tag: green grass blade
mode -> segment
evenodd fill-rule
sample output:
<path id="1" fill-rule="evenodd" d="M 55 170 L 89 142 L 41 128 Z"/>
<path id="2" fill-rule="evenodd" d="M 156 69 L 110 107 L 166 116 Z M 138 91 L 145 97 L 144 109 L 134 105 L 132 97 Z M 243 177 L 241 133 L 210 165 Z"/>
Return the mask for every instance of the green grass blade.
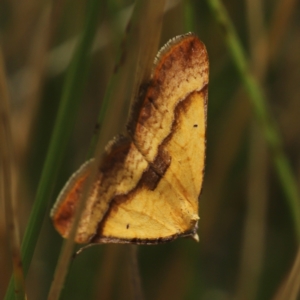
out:
<path id="1" fill-rule="evenodd" d="M 88 67 L 89 54 L 95 33 L 98 20 L 98 16 L 100 13 L 99 5 L 103 2 L 99 0 L 91 0 L 88 5 L 88 11 L 84 30 L 80 41 L 68 71 L 58 112 L 53 132 L 41 177 L 38 187 L 34 204 L 26 230 L 22 244 L 22 254 L 25 274 L 27 274 L 33 255 L 43 221 L 46 215 L 48 206 L 52 193 L 60 166 L 65 153 L 66 147 L 73 128 L 81 100 L 81 96 L 84 88 Z M 13 279 L 11 279 L 5 298 L 7 300 L 14 299 L 13 290 Z"/>
<path id="2" fill-rule="evenodd" d="M 225 9 L 219 0 L 208 0 L 207 2 L 213 13 L 215 19 L 221 27 L 226 44 L 240 75 L 253 107 L 254 112 L 262 130 L 265 138 L 267 142 L 273 158 L 273 162 L 279 179 L 286 197 L 291 213 L 294 222 L 295 230 L 298 242 L 300 242 L 300 219 L 299 196 L 297 185 L 288 160 L 283 150 L 283 148 L 280 135 L 267 108 L 267 102 L 264 93 L 256 80 L 251 74 L 244 51 L 238 38 L 233 25 Z"/>
<path id="3" fill-rule="evenodd" d="M 193 8 L 191 2 L 188 0 L 186 0 L 184 3 L 184 24 L 185 32 L 194 32 L 195 30 L 195 22 Z"/>

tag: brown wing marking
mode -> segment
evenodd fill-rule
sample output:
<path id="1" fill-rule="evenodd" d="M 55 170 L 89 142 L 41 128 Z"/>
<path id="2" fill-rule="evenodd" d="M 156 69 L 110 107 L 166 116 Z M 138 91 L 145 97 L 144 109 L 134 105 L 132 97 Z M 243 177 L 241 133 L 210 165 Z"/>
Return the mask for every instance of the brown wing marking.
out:
<path id="1" fill-rule="evenodd" d="M 207 88 L 202 91 L 193 93 L 185 100 L 180 103 L 176 109 L 176 121 L 173 125 L 171 134 L 166 138 L 163 144 L 163 150 L 171 156 L 171 162 L 165 173 L 160 179 L 155 189 L 151 190 L 148 185 L 146 171 L 135 189 L 126 195 L 118 196 L 113 199 L 109 210 L 99 228 L 97 235 L 93 238 L 92 242 L 109 242 L 113 241 L 123 243 L 127 241 L 138 243 L 154 243 L 159 240 L 169 240 L 176 237 L 195 233 L 198 218 L 198 197 L 200 193 L 204 168 L 204 162 L 206 115 L 206 104 Z"/>
<path id="2" fill-rule="evenodd" d="M 206 115 L 207 89 L 206 87 L 200 92 L 194 92 L 184 101 L 180 103 L 176 109 L 176 115 L 173 133 L 165 147 L 165 151 L 172 157 L 172 162 L 166 177 L 166 180 L 173 183 L 173 188 L 176 189 L 179 194 L 183 195 L 184 199 L 190 203 L 195 211 L 198 212 L 198 198 L 202 187 L 205 159 L 205 149 L 206 139 L 205 135 L 206 127 Z"/>
<path id="3" fill-rule="evenodd" d="M 165 138 L 169 135 L 174 119 L 174 111 L 179 102 L 183 100 L 193 91 L 200 91 L 208 82 L 208 59 L 205 47 L 201 41 L 192 34 L 171 42 L 172 48 L 170 50 L 168 45 L 162 49 L 162 54 L 158 56 L 152 77 L 148 87 L 143 87 L 141 94 L 143 100 L 139 99 L 131 118 L 128 127 L 130 133 L 136 146 L 145 157 L 148 162 L 152 162 L 156 157 L 159 146 Z"/>
<path id="4" fill-rule="evenodd" d="M 53 220 L 53 223 L 56 229 L 62 236 L 66 238 L 68 236 L 75 211 L 84 183 L 86 180 L 89 173 L 89 169 L 94 160 L 91 160 L 81 166 L 79 170 L 70 178 L 61 192 L 56 202 L 51 211 L 50 215 Z"/>
<path id="5" fill-rule="evenodd" d="M 113 142 L 104 158 L 99 170 L 98 180 L 95 183 L 89 196 L 85 210 L 82 215 L 75 240 L 77 243 L 87 243 L 94 236 L 101 221 L 109 208 L 111 200 L 117 195 L 121 195 L 126 194 L 134 188 L 140 180 L 144 172 L 148 166 L 147 162 L 129 139 L 122 137 Z M 83 177 L 75 187 L 71 185 L 73 190 L 69 195 L 66 201 L 63 196 L 59 198 L 56 207 L 55 218 L 64 220 L 64 227 L 59 231 L 64 237 L 68 236 L 69 231 L 74 215 L 74 211 L 79 198 L 82 192 L 83 183 L 89 173 L 83 174 L 79 171 L 78 175 Z M 68 219 L 64 218 L 65 211 L 66 203 L 72 203 L 72 213 L 70 213 Z M 67 184 L 67 190 L 69 185 Z"/>

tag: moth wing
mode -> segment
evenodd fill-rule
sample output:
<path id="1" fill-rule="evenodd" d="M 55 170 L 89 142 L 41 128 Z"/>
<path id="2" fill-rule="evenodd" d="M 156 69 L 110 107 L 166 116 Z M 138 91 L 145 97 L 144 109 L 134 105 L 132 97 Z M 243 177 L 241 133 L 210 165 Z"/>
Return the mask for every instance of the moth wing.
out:
<path id="1" fill-rule="evenodd" d="M 175 110 L 176 120 L 173 124 L 171 133 L 161 146 L 165 152 L 169 153 L 171 161 L 164 175 L 160 177 L 154 170 L 148 170 L 148 174 L 145 173 L 136 189 L 125 195 L 116 196 L 111 203 L 110 208 L 92 242 L 148 243 L 156 243 L 171 240 L 179 236 L 194 235 L 197 228 L 198 214 L 198 198 L 201 190 L 203 178 L 205 154 L 206 103 L 207 99 L 207 88 L 205 87 L 202 91 L 193 93 L 178 105 Z M 154 187 L 146 181 L 146 177 L 151 177 L 151 172 L 155 174 L 157 182 Z"/>

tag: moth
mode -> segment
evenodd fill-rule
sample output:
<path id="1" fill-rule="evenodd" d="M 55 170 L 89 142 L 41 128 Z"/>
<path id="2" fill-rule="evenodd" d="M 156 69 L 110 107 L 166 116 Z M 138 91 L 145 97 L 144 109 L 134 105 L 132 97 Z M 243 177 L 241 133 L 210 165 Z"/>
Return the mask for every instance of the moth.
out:
<path id="1" fill-rule="evenodd" d="M 78 243 L 122 243 L 153 244 L 170 241 L 176 238 L 190 236 L 197 240 L 198 212 L 198 198 L 201 191 L 204 173 L 209 72 L 209 63 L 206 48 L 196 35 L 190 33 L 172 39 L 158 52 L 149 82 L 143 86 L 138 100 L 134 105 L 133 112 L 128 122 L 126 136 L 121 136 L 110 142 L 103 159 L 99 164 L 97 177 L 88 196 L 86 207 L 82 214 L 75 240 Z M 51 217 L 56 230 L 64 237 L 68 237 L 77 204 L 93 161 L 88 161 L 69 180 L 60 194 L 51 212 Z"/>

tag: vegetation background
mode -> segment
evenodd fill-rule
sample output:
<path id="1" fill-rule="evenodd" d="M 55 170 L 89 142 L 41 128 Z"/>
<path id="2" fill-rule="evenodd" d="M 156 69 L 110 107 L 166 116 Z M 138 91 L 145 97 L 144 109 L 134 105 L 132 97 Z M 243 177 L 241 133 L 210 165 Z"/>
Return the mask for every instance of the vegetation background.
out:
<path id="1" fill-rule="evenodd" d="M 168 244 L 153 246 L 102 245 L 85 250 L 71 263 L 60 299 L 138 299 L 143 292 L 145 299 L 296 299 L 300 282 L 299 241 L 299 200 L 298 191 L 300 172 L 300 127 L 299 123 L 300 101 L 300 33 L 299 2 L 293 0 L 263 1 L 255 0 L 237 1 L 223 1 L 225 12 L 218 1 L 173 1 L 169 0 L 164 11 L 160 47 L 173 37 L 191 31 L 195 32 L 206 45 L 210 60 L 210 76 L 208 114 L 206 173 L 200 201 L 199 244 L 189 239 L 180 239 Z M 17 220 L 22 242 L 28 223 L 33 224 L 29 234 L 35 236 L 21 250 L 33 253 L 24 258 L 27 299 L 47 299 L 63 241 L 53 228 L 49 216 L 50 209 L 66 180 L 86 159 L 95 133 L 99 111 L 104 112 L 111 123 L 100 122 L 110 138 L 112 132 L 125 125 L 128 111 L 123 106 L 130 92 L 115 96 L 123 79 L 111 79 L 115 65 L 124 51 L 130 53 L 134 38 L 134 32 L 130 40 L 126 35 L 125 29 L 132 12 L 134 1 L 126 0 L 101 1 L 89 0 L 40 1 L 36 0 L 10 1 L 4 0 L 0 2 L 1 50 L 1 86 L 7 94 L 1 92 L 1 101 L 8 100 L 7 121 L 11 128 L 11 145 L 1 136 L 1 149 L 9 144 L 11 151 L 11 185 L 5 184 L 4 159 L 1 171 L 0 228 L 0 298 L 4 298 L 12 272 L 12 253 L 18 253 L 18 233 L 8 225 Z M 262 100 L 247 88 L 248 69 L 267 99 L 266 106 L 256 106 Z M 17 205 L 15 211 L 10 213 L 4 196 L 6 187 L 10 189 Z M 276 137 L 280 137 L 274 145 L 264 122 L 270 115 Z M 114 96 L 122 102 L 103 110 L 105 94 L 108 100 Z M 137 253 L 139 275 L 132 259 L 132 252 Z M 122 65 L 124 74 L 135 74 L 130 67 Z M 245 60 L 238 55 L 239 44 L 245 50 Z M 146 29 L 156 25 L 147 19 L 143 25 Z M 138 14 L 136 24 L 142 24 L 144 14 Z M 17 270 L 18 282 L 22 289 L 22 277 Z M 42 203 L 38 209 L 33 207 L 36 202 Z M 150 1 L 138 1 L 143 6 Z"/>

